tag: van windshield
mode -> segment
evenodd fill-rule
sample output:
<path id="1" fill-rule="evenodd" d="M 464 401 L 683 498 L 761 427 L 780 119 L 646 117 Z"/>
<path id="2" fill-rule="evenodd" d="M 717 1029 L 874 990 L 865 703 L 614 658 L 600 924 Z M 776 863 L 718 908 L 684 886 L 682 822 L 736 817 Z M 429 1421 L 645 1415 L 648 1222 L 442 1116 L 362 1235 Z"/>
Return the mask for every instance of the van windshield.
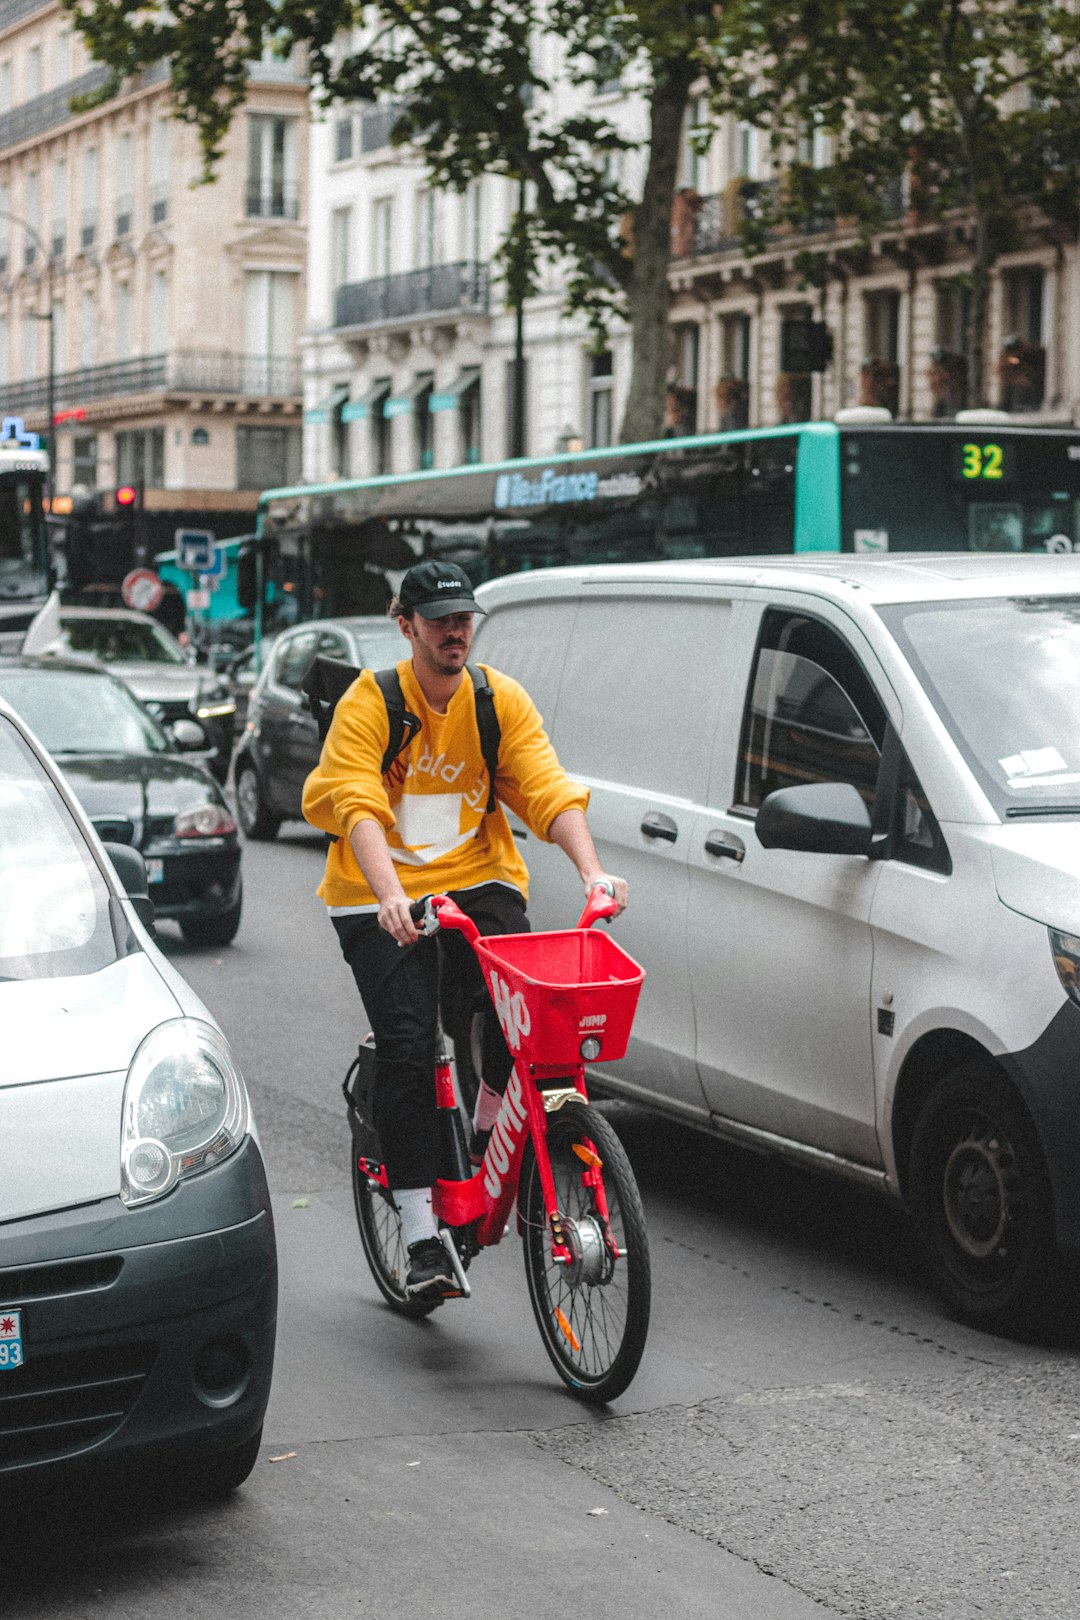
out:
<path id="1" fill-rule="evenodd" d="M 1080 815 L 1080 596 L 985 598 L 887 606 L 878 609 L 1000 816 L 1012 818 L 1046 815 Z"/>

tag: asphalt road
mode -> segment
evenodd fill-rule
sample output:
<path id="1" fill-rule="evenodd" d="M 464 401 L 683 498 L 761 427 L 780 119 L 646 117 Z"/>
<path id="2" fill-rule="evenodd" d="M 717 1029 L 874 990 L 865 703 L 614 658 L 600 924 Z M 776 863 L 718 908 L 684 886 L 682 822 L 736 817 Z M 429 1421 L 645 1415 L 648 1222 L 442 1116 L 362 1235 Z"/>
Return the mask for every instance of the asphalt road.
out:
<path id="1" fill-rule="evenodd" d="M 644 1364 L 629 1392 L 603 1413 L 581 1408 L 554 1378 L 532 1322 L 516 1240 L 482 1256 L 473 1269 L 474 1296 L 416 1325 L 384 1308 L 364 1267 L 351 1209 L 348 1137 L 337 1087 L 362 1028 L 354 990 L 314 892 L 322 862 L 319 838 L 291 827 L 274 846 L 247 846 L 245 920 L 233 948 L 198 952 L 165 924 L 160 942 L 224 1025 L 250 1084 L 275 1197 L 282 1276 L 277 1367 L 262 1456 L 248 1485 L 222 1507 L 183 1506 L 149 1490 L 139 1501 L 65 1501 L 16 1524 L 8 1501 L 0 1510 L 0 1617 L 150 1619 L 212 1609 L 248 1620 L 302 1616 L 495 1620 L 515 1614 L 563 1620 L 568 1610 L 605 1616 L 786 1620 L 818 1617 L 1059 1620 L 1080 1608 L 1075 1503 L 1080 1437 L 1076 1327 L 1027 1343 L 980 1334 L 951 1321 L 922 1283 L 900 1215 L 870 1197 L 610 1105 L 645 1196 L 654 1267 L 653 1322 Z"/>

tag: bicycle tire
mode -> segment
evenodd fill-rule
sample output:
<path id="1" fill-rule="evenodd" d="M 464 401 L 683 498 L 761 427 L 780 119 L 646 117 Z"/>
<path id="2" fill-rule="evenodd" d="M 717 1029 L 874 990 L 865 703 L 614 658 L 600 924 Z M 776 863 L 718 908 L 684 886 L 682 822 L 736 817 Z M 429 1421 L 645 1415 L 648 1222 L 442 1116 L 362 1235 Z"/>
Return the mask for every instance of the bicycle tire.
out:
<path id="1" fill-rule="evenodd" d="M 358 1167 L 354 1150 L 352 1157 L 352 1175 L 355 1211 L 363 1250 L 376 1285 L 387 1302 L 398 1314 L 413 1319 L 424 1318 L 442 1303 L 442 1299 L 417 1299 L 405 1294 L 404 1281 L 408 1266 L 408 1257 L 402 1231 L 400 1216 L 389 1194 Z"/>
<path id="2" fill-rule="evenodd" d="M 519 1190 L 525 1268 L 530 1299 L 544 1347 L 559 1376 L 581 1401 L 601 1405 L 621 1395 L 635 1376 L 644 1350 L 650 1317 L 651 1271 L 644 1212 L 636 1181 L 622 1145 L 608 1121 L 589 1106 L 570 1103 L 547 1119 L 547 1138 L 559 1212 L 567 1220 L 587 1223 L 596 1211 L 592 1192 L 583 1179 L 587 1169 L 573 1147 L 593 1148 L 600 1159 L 612 1235 L 625 1256 L 605 1265 L 606 1275 L 599 1281 L 575 1280 L 566 1267 L 553 1260 L 538 1168 L 531 1142 L 527 1146 Z"/>

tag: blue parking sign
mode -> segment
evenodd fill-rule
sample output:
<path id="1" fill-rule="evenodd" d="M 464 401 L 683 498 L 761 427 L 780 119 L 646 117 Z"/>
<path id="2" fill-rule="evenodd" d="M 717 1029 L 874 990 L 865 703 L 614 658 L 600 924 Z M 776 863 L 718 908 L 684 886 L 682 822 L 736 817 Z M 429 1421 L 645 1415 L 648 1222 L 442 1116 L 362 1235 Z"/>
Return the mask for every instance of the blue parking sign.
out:
<path id="1" fill-rule="evenodd" d="M 213 531 L 177 529 L 175 537 L 177 560 L 179 566 L 194 573 L 204 573 L 212 570 L 214 565 L 215 537 Z"/>

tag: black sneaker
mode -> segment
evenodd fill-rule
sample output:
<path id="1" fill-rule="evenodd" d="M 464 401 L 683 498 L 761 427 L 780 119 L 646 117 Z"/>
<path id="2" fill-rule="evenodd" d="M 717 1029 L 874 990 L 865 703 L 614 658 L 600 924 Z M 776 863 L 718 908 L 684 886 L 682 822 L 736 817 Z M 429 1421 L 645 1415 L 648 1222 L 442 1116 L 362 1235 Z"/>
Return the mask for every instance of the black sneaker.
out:
<path id="1" fill-rule="evenodd" d="M 408 1251 L 410 1264 L 405 1283 L 405 1294 L 445 1297 L 459 1292 L 459 1287 L 444 1246 L 438 1238 L 428 1238 L 410 1245 Z"/>
<path id="2" fill-rule="evenodd" d="M 478 1168 L 482 1163 L 487 1150 L 491 1134 L 491 1130 L 479 1131 L 472 1126 L 468 1147 L 468 1155 L 470 1163 L 474 1168 Z"/>

